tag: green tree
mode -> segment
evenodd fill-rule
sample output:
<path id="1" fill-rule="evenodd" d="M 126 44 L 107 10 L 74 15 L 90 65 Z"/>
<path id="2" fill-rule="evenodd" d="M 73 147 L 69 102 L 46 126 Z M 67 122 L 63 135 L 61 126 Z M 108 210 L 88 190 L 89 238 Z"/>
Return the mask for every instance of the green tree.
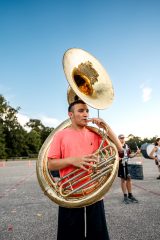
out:
<path id="1" fill-rule="evenodd" d="M 39 134 L 40 136 L 41 142 L 41 146 L 45 140 L 51 132 L 53 129 L 54 128 L 45 127 L 40 120 L 36 119 L 30 119 L 29 122 L 26 123 L 26 126 L 32 129 L 30 130 L 33 131 L 33 130 Z"/>
<path id="2" fill-rule="evenodd" d="M 14 157 L 23 155 L 26 151 L 25 142 L 25 138 L 26 132 L 22 127 L 18 121 L 17 116 L 17 114 L 20 108 L 19 107 L 17 108 L 16 109 L 10 106 L 2 95 L 0 95 L 0 114 L 1 130 L 3 133 L 3 142 L 1 139 L 1 142 L 5 143 L 5 153 L 6 157 Z"/>
<path id="3" fill-rule="evenodd" d="M 40 133 L 45 127 L 44 126 L 40 120 L 36 119 L 30 119 L 29 122 L 26 123 L 26 126 L 30 128 L 32 128 L 30 129 Z"/>
<path id="4" fill-rule="evenodd" d="M 2 122 L 0 120 L 0 159 L 5 158 L 6 157 L 5 142 L 5 138 L 3 126 Z"/>
<path id="5" fill-rule="evenodd" d="M 31 129 L 29 133 L 22 127 L 18 121 L 17 116 L 17 114 L 20 109 L 20 107 L 16 108 L 11 107 L 4 97 L 0 94 L 0 158 L 4 158 L 25 156 L 29 156 L 37 154 L 41 146 L 52 130 L 52 128 L 46 127 L 44 126 L 40 120 L 36 119 L 30 119 L 28 123 L 25 125 L 27 126 Z"/>
<path id="6" fill-rule="evenodd" d="M 133 151 L 136 151 L 138 146 L 139 149 L 141 145 L 141 138 L 137 136 L 135 136 L 132 134 L 131 133 L 128 137 L 129 140 L 127 140 L 127 143 Z"/>
<path id="7" fill-rule="evenodd" d="M 44 127 L 41 132 L 41 143 L 43 144 L 46 139 L 49 135 L 54 129 L 55 128 Z"/>
<path id="8" fill-rule="evenodd" d="M 145 143 L 154 143 L 156 139 L 158 136 L 155 136 L 151 138 L 145 138 L 141 139 L 140 137 L 136 136 L 132 135 L 134 134 L 129 134 L 128 136 L 128 140 L 126 141 L 127 143 L 133 151 L 136 151 L 137 147 L 136 147 L 137 145 L 140 149 L 141 147 L 141 145 Z"/>
<path id="9" fill-rule="evenodd" d="M 31 130 L 27 135 L 26 140 L 27 148 L 27 152 L 28 156 L 37 155 L 39 151 L 41 144 L 41 138 L 40 133 L 36 132 L 35 130 Z"/>
<path id="10" fill-rule="evenodd" d="M 7 156 L 6 151 L 5 137 L 4 130 L 4 120 L 5 116 L 4 115 L 6 111 L 7 107 L 7 103 L 5 99 L 1 94 L 0 97 L 0 158 L 3 158 Z"/>

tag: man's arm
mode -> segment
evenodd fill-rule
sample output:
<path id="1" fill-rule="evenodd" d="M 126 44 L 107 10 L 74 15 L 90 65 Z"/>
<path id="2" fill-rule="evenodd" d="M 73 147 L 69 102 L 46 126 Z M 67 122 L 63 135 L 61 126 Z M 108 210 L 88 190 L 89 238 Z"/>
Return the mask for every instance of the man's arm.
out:
<path id="1" fill-rule="evenodd" d="M 154 147 L 151 152 L 149 156 L 153 159 L 156 160 L 157 160 L 157 156 L 153 155 L 157 152 L 157 147 Z"/>
<path id="2" fill-rule="evenodd" d="M 95 124 L 100 128 L 103 128 L 106 132 L 109 138 L 113 141 L 117 148 L 119 152 L 123 151 L 122 145 L 118 138 L 111 128 L 103 119 L 97 118 L 92 118 L 90 121 Z"/>
<path id="3" fill-rule="evenodd" d="M 51 170 L 59 170 L 67 167 L 72 165 L 72 166 L 86 170 L 89 170 L 85 167 L 88 166 L 93 166 L 93 162 L 97 162 L 98 161 L 98 157 L 97 156 L 93 154 L 90 154 L 85 156 L 79 157 L 70 157 L 62 159 L 56 159 L 48 158 L 48 169 Z"/>
<path id="4" fill-rule="evenodd" d="M 137 150 L 135 153 L 131 154 L 129 154 L 129 157 L 132 158 L 136 157 L 138 153 L 139 154 L 141 151 L 142 150 L 138 149 Z"/>
<path id="5" fill-rule="evenodd" d="M 63 159 L 63 162 L 62 159 L 58 159 L 48 158 L 48 169 L 51 170 L 59 170 L 66 167 L 70 165 L 70 158 L 67 158 Z"/>
<path id="6" fill-rule="evenodd" d="M 120 151 L 124 151 L 122 147 L 122 145 L 118 138 L 111 128 L 109 127 L 111 126 L 107 126 L 107 129 L 109 138 L 113 141 L 116 146 L 119 152 Z"/>

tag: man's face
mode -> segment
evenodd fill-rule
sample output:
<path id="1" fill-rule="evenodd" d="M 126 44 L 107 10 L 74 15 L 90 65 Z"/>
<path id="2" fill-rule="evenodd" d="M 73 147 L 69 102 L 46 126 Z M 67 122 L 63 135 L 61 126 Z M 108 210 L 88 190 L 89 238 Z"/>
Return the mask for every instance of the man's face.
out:
<path id="1" fill-rule="evenodd" d="M 89 110 L 86 104 L 79 103 L 79 104 L 74 105 L 72 108 L 72 112 L 69 112 L 69 116 L 72 122 L 73 123 L 78 126 L 86 126 L 87 124 L 87 119 L 89 115 Z"/>
<path id="2" fill-rule="evenodd" d="M 119 139 L 122 144 L 122 146 L 125 142 L 125 138 L 123 137 L 119 138 Z"/>

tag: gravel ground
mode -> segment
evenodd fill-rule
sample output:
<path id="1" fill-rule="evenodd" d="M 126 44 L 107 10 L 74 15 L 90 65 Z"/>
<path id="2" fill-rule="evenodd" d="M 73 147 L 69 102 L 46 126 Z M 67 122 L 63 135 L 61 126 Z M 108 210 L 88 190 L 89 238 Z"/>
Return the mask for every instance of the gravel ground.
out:
<path id="1" fill-rule="evenodd" d="M 36 165 L 36 161 L 11 161 L 4 163 L 0 162 L 0 240 L 51 240 L 56 240 L 57 222 L 57 216 L 58 206 L 51 201 L 48 197 L 44 195 L 37 181 L 35 165 Z M 139 201 L 139 203 L 132 203 L 125 205 L 122 201 L 122 193 L 120 187 L 120 181 L 118 177 L 115 180 L 111 188 L 104 198 L 108 227 L 111 240 L 160 240 L 160 180 L 156 179 L 158 172 L 157 168 L 153 161 L 149 159 L 137 158 L 132 161 L 141 161 L 143 165 L 144 180 L 133 180 L 133 193 Z"/>

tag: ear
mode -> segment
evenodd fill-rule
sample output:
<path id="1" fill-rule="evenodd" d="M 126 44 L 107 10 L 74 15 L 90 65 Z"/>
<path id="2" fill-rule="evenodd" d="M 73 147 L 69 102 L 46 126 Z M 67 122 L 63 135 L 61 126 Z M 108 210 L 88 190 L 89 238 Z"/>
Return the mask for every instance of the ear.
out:
<path id="1" fill-rule="evenodd" d="M 70 118 L 71 118 L 73 114 L 72 112 L 68 112 L 69 119 Z"/>

